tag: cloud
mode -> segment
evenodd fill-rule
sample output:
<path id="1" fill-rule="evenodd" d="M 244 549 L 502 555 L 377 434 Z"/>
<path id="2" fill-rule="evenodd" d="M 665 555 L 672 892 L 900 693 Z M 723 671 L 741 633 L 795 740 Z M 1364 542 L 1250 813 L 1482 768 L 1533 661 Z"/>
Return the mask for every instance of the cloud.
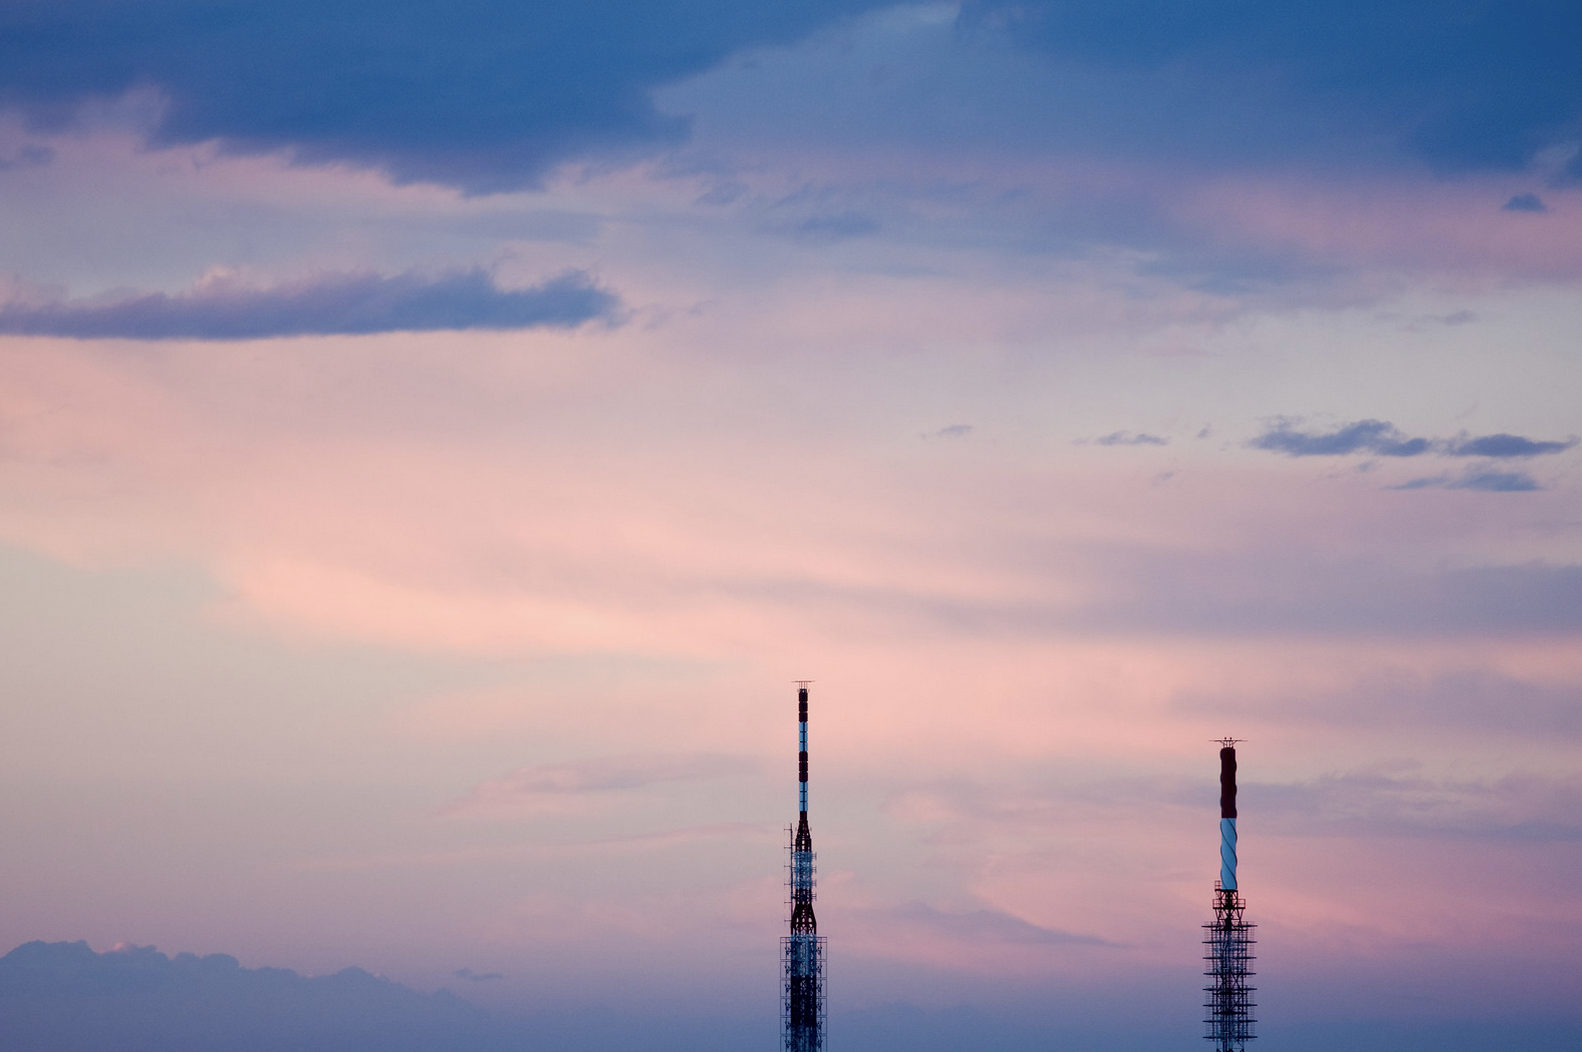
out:
<path id="1" fill-rule="evenodd" d="M 879 223 L 871 217 L 855 211 L 848 211 L 832 215 L 811 217 L 801 221 L 793 228 L 798 237 L 808 240 L 832 242 L 876 234 L 880 229 Z"/>
<path id="2" fill-rule="evenodd" d="M 1521 458 L 1558 453 L 1571 449 L 1578 444 L 1578 438 L 1572 437 L 1563 441 L 1538 441 L 1505 433 L 1475 437 L 1461 436 L 1442 445 L 1442 455 L 1460 457 Z"/>
<path id="3" fill-rule="evenodd" d="M 982 909 L 960 913 L 943 911 L 922 902 L 914 902 L 887 909 L 850 911 L 855 914 L 866 914 L 866 919 L 883 927 L 902 928 L 954 943 L 1002 945 L 1074 945 L 1112 947 L 1117 944 L 1096 936 L 1085 935 L 1040 926 L 999 910 Z"/>
<path id="4" fill-rule="evenodd" d="M 477 973 L 466 967 L 454 971 L 453 976 L 472 982 L 479 982 L 499 980 L 504 978 L 504 974 L 499 972 Z"/>
<path id="5" fill-rule="evenodd" d="M 1470 667 L 1429 673 L 1402 667 L 1371 669 L 1339 687 L 1285 693 L 1278 706 L 1279 717 L 1303 725 L 1320 725 L 1374 735 L 1386 728 L 1404 729 L 1418 738 L 1451 730 L 1469 732 L 1486 741 L 1500 737 L 1575 740 L 1582 737 L 1582 680 L 1551 682 L 1518 678 L 1484 668 Z M 1268 698 L 1254 694 L 1228 700 L 1222 692 L 1194 692 L 1180 698 L 1177 708 L 1184 713 L 1262 721 L 1270 715 Z"/>
<path id="6" fill-rule="evenodd" d="M 1246 786 L 1248 798 L 1256 797 L 1260 815 L 1283 832 L 1305 835 L 1425 836 L 1549 842 L 1582 842 L 1582 781 L 1530 776 L 1512 776 L 1494 780 L 1439 780 L 1388 773 L 1362 772 L 1324 776 L 1307 783 Z"/>
<path id="7" fill-rule="evenodd" d="M 1473 470 L 1448 484 L 1448 488 L 1479 490 L 1493 492 L 1522 492 L 1538 490 L 1542 488 L 1532 477 L 1522 472 L 1506 472 L 1487 470 Z"/>
<path id="8" fill-rule="evenodd" d="M 151 88 L 164 100 L 151 135 L 160 144 L 219 141 L 235 151 L 289 151 L 301 160 L 347 162 L 381 168 L 398 181 L 435 181 L 483 193 L 532 185 L 553 165 L 569 158 L 629 156 L 681 140 L 688 122 L 656 111 L 648 96 L 652 88 L 703 71 L 739 49 L 791 41 L 848 12 L 880 5 L 872 0 L 781 0 L 743 5 L 723 0 L 656 0 L 636 6 L 608 0 L 547 0 L 530 4 L 485 0 L 457 0 L 440 6 L 418 0 L 237 0 L 218 9 L 204 0 L 61 0 L 48 4 L 0 4 L 0 102 L 22 109 L 35 127 L 61 127 L 86 102 Z"/>
<path id="9" fill-rule="evenodd" d="M 1315 560 L 1310 553 L 1277 552 L 1187 557 L 1180 553 L 1116 550 L 1089 553 L 1089 562 L 1105 576 L 1107 596 L 1076 609 L 1039 608 L 949 612 L 959 623 L 1012 626 L 1025 631 L 1162 632 L 1212 636 L 1299 635 L 1383 639 L 1481 636 L 1495 638 L 1560 636 L 1582 631 L 1582 566 L 1535 563 L 1420 572 L 1387 572 L 1371 561 Z"/>
<path id="10" fill-rule="evenodd" d="M 1490 492 L 1529 492 L 1544 489 L 1537 481 L 1525 472 L 1484 469 L 1470 469 L 1458 475 L 1444 474 L 1413 479 L 1399 485 L 1387 488 L 1399 490 L 1411 490 L 1429 488 L 1466 489 Z"/>
<path id="11" fill-rule="evenodd" d="M 19 147 L 11 157 L 0 157 L 0 171 L 8 171 L 24 168 L 45 167 L 54 160 L 55 150 L 35 143 L 27 143 Z"/>
<path id="12" fill-rule="evenodd" d="M 1168 444 L 1169 439 L 1145 433 L 1134 433 L 1123 431 L 1118 431 L 1090 440 L 1094 444 L 1105 446 L 1144 445 L 1153 445 L 1162 446 Z M 1078 440 L 1078 444 L 1086 444 L 1087 440 Z"/>
<path id="13" fill-rule="evenodd" d="M 1310 433 L 1296 430 L 1291 420 L 1280 418 L 1261 434 L 1247 443 L 1254 448 L 1284 453 L 1292 457 L 1344 455 L 1358 453 L 1397 457 L 1410 457 L 1430 452 L 1431 440 L 1406 436 L 1390 423 L 1371 419 L 1349 424 L 1327 433 Z"/>
<path id="14" fill-rule="evenodd" d="M 1299 430 L 1299 421 L 1281 417 L 1271 422 L 1263 432 L 1246 443 L 1253 448 L 1277 452 L 1296 457 L 1362 454 L 1393 457 L 1413 457 L 1431 454 L 1446 457 L 1481 457 L 1493 459 L 1518 459 L 1564 452 L 1579 444 L 1575 436 L 1562 441 L 1536 440 L 1506 432 L 1474 437 L 1464 433 L 1453 439 L 1435 439 L 1408 436 L 1389 422 L 1371 419 L 1346 424 L 1327 432 Z M 1415 480 L 1398 488 L 1420 488 L 1433 485 L 1480 489 L 1531 489 L 1539 487 L 1521 474 L 1475 470 L 1455 480 L 1445 476 Z"/>
<path id="15" fill-rule="evenodd" d="M 472 329 L 571 328 L 594 319 L 614 320 L 620 300 L 584 273 L 572 270 L 527 289 L 500 290 L 486 271 L 471 268 L 429 276 L 412 272 L 387 277 L 375 274 L 329 274 L 266 288 L 249 287 L 232 278 L 209 279 L 180 295 L 157 293 L 101 304 L 78 301 L 41 304 L 15 300 L 0 307 L 0 333 L 85 338 L 240 340 L 287 336 Z"/>
<path id="16" fill-rule="evenodd" d="M 685 140 L 690 121 L 655 108 L 652 92 L 703 73 L 748 50 L 792 43 L 844 18 L 893 6 L 880 0 L 776 0 L 744 5 L 721 0 L 653 0 L 649 2 L 456 0 L 439 6 L 414 0 L 235 0 L 218 9 L 203 0 L 58 0 L 48 4 L 0 4 L 0 101 L 22 110 L 35 127 L 64 127 L 85 103 L 143 89 L 161 98 L 150 136 L 158 144 L 218 141 L 234 151 L 287 151 L 300 160 L 374 166 L 400 181 L 434 181 L 483 193 L 531 186 L 568 158 L 630 159 Z M 1027 92 L 1011 62 L 991 61 L 973 84 L 947 84 L 960 106 L 919 105 L 907 124 L 939 123 L 954 108 L 1009 141 L 1058 138 L 1084 148 L 1200 159 L 1280 158 L 1297 151 L 1349 160 L 1379 147 L 1425 156 L 1446 167 L 1518 167 L 1582 114 L 1582 83 L 1571 47 L 1579 18 L 1538 0 L 1470 0 L 1445 9 L 1396 0 L 1315 5 L 1244 5 L 1218 0 L 1192 12 L 1161 0 L 1114 4 L 1091 0 L 967 0 L 948 45 L 969 55 L 987 34 L 1002 37 L 1036 63 L 1065 72 L 1068 91 Z"/>
<path id="17" fill-rule="evenodd" d="M 1511 211 L 1533 213 L 1544 213 L 1548 211 L 1548 206 L 1534 193 L 1523 193 L 1512 196 L 1501 208 L 1506 211 Z"/>
<path id="18" fill-rule="evenodd" d="M 0 1040 L 9 1048 L 53 1049 L 154 1048 L 183 1052 L 220 1048 L 248 1052 L 287 1047 L 305 1052 L 415 1052 L 436 1047 L 491 1052 L 523 1047 L 522 1027 L 497 1020 L 445 990 L 427 995 L 353 967 L 329 975 L 306 976 L 281 968 L 243 969 L 235 958 L 224 954 L 167 956 L 150 947 L 124 947 L 98 955 L 85 943 L 29 942 L 0 957 Z"/>
<path id="19" fill-rule="evenodd" d="M 942 428 L 923 437 L 927 438 L 965 438 L 974 430 L 974 426 L 967 424 L 953 424 Z"/>
<path id="20" fill-rule="evenodd" d="M 661 783 L 732 777 L 750 773 L 756 768 L 741 758 L 711 754 L 646 754 L 605 757 L 589 760 L 523 767 L 506 775 L 480 783 L 465 796 L 442 809 L 440 813 L 447 816 L 491 814 L 509 811 L 559 810 L 580 798 L 647 787 Z"/>
<path id="21" fill-rule="evenodd" d="M 1177 115 L 1179 127 L 1162 129 L 1172 149 L 1208 158 L 1216 152 L 1277 158 L 1279 148 L 1317 148 L 1354 158 L 1369 147 L 1369 137 L 1446 169 L 1519 168 L 1582 116 L 1582 72 L 1572 43 L 1582 32 L 1582 10 L 1535 0 L 1475 0 L 1438 6 L 1402 1 L 1251 5 L 1225 0 L 1186 6 L 1164 0 L 1136 0 L 1122 4 L 1057 0 L 967 0 L 962 10 L 963 25 L 1008 37 L 1029 50 L 1064 62 L 1133 73 L 1136 80 L 1174 97 L 1159 105 Z M 1135 150 L 1148 129 L 1114 120 L 1123 146 Z M 1240 128 L 1223 118 L 1235 112 Z"/>

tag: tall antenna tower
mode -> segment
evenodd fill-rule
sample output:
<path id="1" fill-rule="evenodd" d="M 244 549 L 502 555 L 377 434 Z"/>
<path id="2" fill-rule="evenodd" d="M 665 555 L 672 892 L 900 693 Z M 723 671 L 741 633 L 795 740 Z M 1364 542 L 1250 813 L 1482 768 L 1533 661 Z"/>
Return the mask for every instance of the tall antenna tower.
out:
<path id="1" fill-rule="evenodd" d="M 790 831 L 789 900 L 790 910 L 789 935 L 781 939 L 783 960 L 782 1031 L 784 1052 L 822 1052 L 825 1046 L 825 979 L 826 939 L 818 935 L 814 910 L 815 861 L 808 818 L 808 681 L 798 681 L 799 747 L 799 816 L 796 828 Z"/>
<path id="2" fill-rule="evenodd" d="M 1219 739 L 1221 768 L 1221 875 L 1215 886 L 1214 921 L 1204 926 L 1207 970 L 1211 985 L 1205 987 L 1206 1039 L 1215 1042 L 1215 1052 L 1244 1052 L 1246 1043 L 1254 1038 L 1251 995 L 1255 988 L 1248 985 L 1254 940 L 1251 931 L 1254 926 L 1243 919 L 1244 902 L 1239 895 L 1237 880 L 1236 783 L 1237 760 L 1235 750 L 1236 738 Z"/>

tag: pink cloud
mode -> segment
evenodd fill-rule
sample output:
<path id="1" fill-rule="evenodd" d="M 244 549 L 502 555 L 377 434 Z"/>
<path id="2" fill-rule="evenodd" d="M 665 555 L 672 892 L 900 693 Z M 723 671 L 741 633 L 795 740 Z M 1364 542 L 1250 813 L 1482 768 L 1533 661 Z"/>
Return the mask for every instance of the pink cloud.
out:
<path id="1" fill-rule="evenodd" d="M 498 817 L 503 814 L 584 809 L 602 796 L 644 790 L 659 783 L 726 778 L 754 772 L 753 765 L 735 757 L 710 755 L 649 754 L 605 757 L 577 762 L 544 764 L 519 769 L 507 775 L 479 783 L 462 798 L 444 806 L 438 813 L 446 817 Z"/>

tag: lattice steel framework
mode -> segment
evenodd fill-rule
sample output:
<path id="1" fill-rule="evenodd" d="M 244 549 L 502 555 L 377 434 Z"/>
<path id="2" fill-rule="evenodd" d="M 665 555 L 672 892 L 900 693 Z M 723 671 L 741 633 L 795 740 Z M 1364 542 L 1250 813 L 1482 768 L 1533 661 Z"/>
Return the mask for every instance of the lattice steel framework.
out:
<path id="1" fill-rule="evenodd" d="M 1246 922 L 1243 917 L 1244 903 L 1236 890 L 1219 887 L 1216 881 L 1213 923 L 1204 925 L 1205 961 L 1209 966 L 1205 973 L 1211 984 L 1205 987 L 1206 1038 L 1215 1042 L 1215 1052 L 1244 1052 L 1246 1043 L 1254 1038 L 1252 1010 L 1256 1007 L 1250 996 L 1256 989 L 1248 984 L 1248 978 L 1255 974 L 1251 969 L 1254 925 Z"/>
<path id="2" fill-rule="evenodd" d="M 790 909 L 789 935 L 781 939 L 783 964 L 782 1031 L 784 1052 L 821 1052 L 825 1048 L 826 1014 L 825 1009 L 826 939 L 818 935 L 813 905 L 815 897 L 815 861 L 808 818 L 808 692 L 805 682 L 799 686 L 799 817 L 797 826 L 789 831 L 788 902 Z"/>

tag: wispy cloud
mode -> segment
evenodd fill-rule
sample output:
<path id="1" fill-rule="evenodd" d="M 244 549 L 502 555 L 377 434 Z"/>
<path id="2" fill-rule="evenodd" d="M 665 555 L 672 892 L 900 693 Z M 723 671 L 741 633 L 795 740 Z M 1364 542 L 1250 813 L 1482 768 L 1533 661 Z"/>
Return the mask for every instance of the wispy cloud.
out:
<path id="1" fill-rule="evenodd" d="M 712 841 L 778 841 L 781 829 L 773 824 L 726 822 L 632 834 L 603 836 L 577 840 L 537 841 L 419 851 L 337 855 L 297 860 L 289 864 L 291 871 L 339 873 L 480 866 L 552 856 L 571 857 L 597 855 L 637 854 Z M 471 813 L 493 816 L 515 812 L 510 805 L 484 806 Z M 462 800 L 439 812 L 442 817 L 461 813 Z M 540 811 L 556 809 L 554 803 L 536 808 Z"/>
<path id="2" fill-rule="evenodd" d="M 1288 690 L 1278 706 L 1281 716 L 1309 726 L 1342 727 L 1375 735 L 1385 728 L 1402 728 L 1415 736 L 1446 733 L 1472 735 L 1485 742 L 1495 737 L 1574 740 L 1582 737 L 1582 678 L 1556 682 L 1520 678 L 1476 666 L 1428 674 L 1412 669 L 1389 667 L 1367 670 L 1350 683 L 1332 687 Z M 1192 692 L 1179 698 L 1177 710 L 1192 715 L 1257 720 L 1267 716 L 1267 699 L 1255 694 L 1227 698 L 1223 692 Z"/>
<path id="3" fill-rule="evenodd" d="M 1395 772 L 1341 773 L 1298 784 L 1247 786 L 1248 797 L 1256 796 L 1264 813 L 1286 832 L 1309 835 L 1445 836 L 1500 840 L 1553 841 L 1582 841 L 1582 823 L 1576 818 L 1582 805 L 1582 782 L 1533 776 L 1514 776 L 1493 780 L 1441 780 Z"/>
<path id="4" fill-rule="evenodd" d="M 1409 437 L 1389 422 L 1370 419 L 1348 424 L 1329 432 L 1298 431 L 1295 421 L 1280 417 L 1262 433 L 1248 443 L 1254 448 L 1283 453 L 1292 457 L 1345 455 L 1359 453 L 1397 457 L 1410 457 L 1428 453 L 1432 447 L 1430 439 Z"/>
<path id="5" fill-rule="evenodd" d="M 1446 474 L 1416 478 L 1389 488 L 1403 490 L 1435 488 L 1479 490 L 1489 492 L 1526 492 L 1537 491 L 1543 488 L 1534 478 L 1525 472 L 1472 469 L 1456 475 Z"/>
<path id="6" fill-rule="evenodd" d="M 477 982 L 500 980 L 504 978 L 503 973 L 497 972 L 479 973 L 464 967 L 453 972 L 454 976 L 468 981 Z"/>
<path id="7" fill-rule="evenodd" d="M 1096 936 L 1084 935 L 1037 925 L 1002 911 L 985 909 L 959 913 L 941 911 L 925 903 L 913 902 L 888 911 L 893 919 L 906 924 L 925 927 L 959 941 L 970 942 L 1111 946 L 1115 944 Z"/>
<path id="8" fill-rule="evenodd" d="M 848 911 L 853 920 L 861 926 L 942 942 L 971 945 L 1088 946 L 1113 947 L 1117 944 L 1096 936 L 1080 934 L 1035 924 L 1000 910 L 982 909 L 960 912 L 944 911 L 923 902 L 912 902 L 888 908 L 871 908 Z"/>
<path id="9" fill-rule="evenodd" d="M 590 760 L 523 767 L 504 776 L 480 783 L 462 798 L 440 809 L 444 816 L 495 814 L 500 812 L 558 810 L 579 799 L 670 782 L 731 777 L 751 773 L 755 767 L 743 758 L 714 754 L 647 754 L 603 757 Z"/>
<path id="10" fill-rule="evenodd" d="M 821 241 L 836 241 L 873 235 L 880 231 L 880 224 L 872 218 L 861 213 L 849 211 L 833 215 L 808 217 L 795 225 L 794 229 L 797 236 L 806 240 Z"/>
<path id="11" fill-rule="evenodd" d="M 1535 194 L 1530 192 L 1513 195 L 1502 207 L 1504 211 L 1510 211 L 1534 213 L 1546 213 L 1548 209 L 1544 202 Z"/>
<path id="12" fill-rule="evenodd" d="M 1563 441 L 1538 441 L 1521 436 L 1504 433 L 1475 437 L 1470 437 L 1464 434 L 1448 441 L 1441 446 L 1443 455 L 1461 457 L 1519 458 L 1558 453 L 1571 449 L 1578 444 L 1578 438 L 1571 437 Z"/>
<path id="13" fill-rule="evenodd" d="M 1117 431 L 1100 437 L 1089 439 L 1077 439 L 1074 444 L 1093 444 L 1103 446 L 1110 446 L 1147 445 L 1162 446 L 1168 444 L 1168 438 L 1145 433 L 1135 433 L 1127 431 Z"/>
<path id="14" fill-rule="evenodd" d="M 204 280 L 187 292 L 174 295 L 155 293 L 104 303 L 77 301 L 42 303 L 15 300 L 0 307 L 0 333 L 85 338 L 240 340 L 290 336 L 472 329 L 571 328 L 596 319 L 616 320 L 621 302 L 615 294 L 598 286 L 586 272 L 568 271 L 527 289 L 500 289 L 487 271 L 478 268 L 427 275 L 415 271 L 396 275 L 330 273 L 270 287 L 250 286 L 229 275 Z"/>
<path id="15" fill-rule="evenodd" d="M 1447 457 L 1480 457 L 1494 459 L 1520 459 L 1563 452 L 1577 446 L 1579 439 L 1573 436 L 1563 440 L 1537 440 L 1504 432 L 1472 437 L 1464 432 L 1453 438 L 1441 439 L 1407 435 L 1389 421 L 1370 419 L 1345 424 L 1328 431 L 1303 429 L 1299 419 L 1279 417 L 1269 421 L 1263 432 L 1247 442 L 1252 448 L 1282 453 L 1293 457 L 1363 455 L 1394 457 L 1413 457 L 1427 455 Z M 1485 485 L 1469 477 L 1458 481 L 1448 480 L 1444 483 L 1459 488 L 1498 488 L 1494 485 Z M 1422 480 L 1418 485 L 1440 484 L 1430 480 Z"/>

